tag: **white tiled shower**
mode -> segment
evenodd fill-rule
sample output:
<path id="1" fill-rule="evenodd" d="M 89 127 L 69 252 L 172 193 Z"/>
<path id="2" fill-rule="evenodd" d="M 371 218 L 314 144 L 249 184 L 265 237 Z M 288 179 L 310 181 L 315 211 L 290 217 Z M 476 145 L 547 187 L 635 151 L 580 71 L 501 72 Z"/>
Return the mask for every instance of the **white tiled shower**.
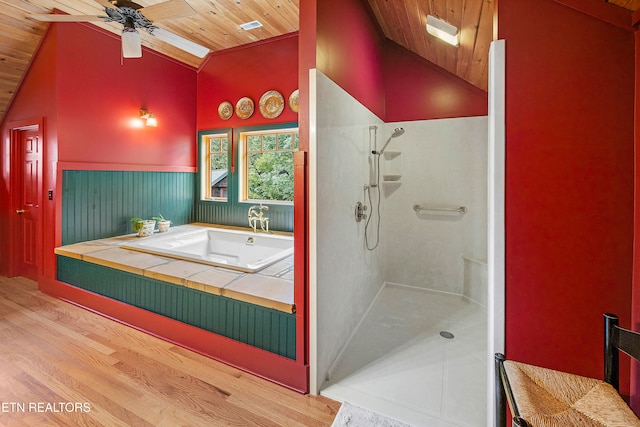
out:
<path id="1" fill-rule="evenodd" d="M 316 296 L 312 311 L 318 321 L 312 325 L 312 390 L 371 409 L 386 409 L 388 413 L 419 425 L 426 419 L 441 420 L 443 426 L 463 426 L 484 425 L 486 418 L 486 361 L 487 155 L 488 117 L 477 117 L 391 123 L 384 123 L 322 73 L 313 71 L 317 111 L 311 122 L 316 131 L 310 149 L 312 183 L 311 204 L 317 214 L 312 220 L 311 246 L 317 262 L 311 267 L 311 292 Z M 394 182 L 381 184 L 380 246 L 372 252 L 365 249 L 365 221 L 355 222 L 355 204 L 359 201 L 369 205 L 364 186 L 371 182 L 369 160 L 373 134 L 377 132 L 377 149 L 381 147 L 396 127 L 404 127 L 405 134 L 392 140 L 386 151 L 396 153 L 381 168 L 381 173 L 393 168 Z M 476 392 L 480 402 L 467 401 L 465 416 L 446 395 L 463 396 L 465 384 Z M 412 210 L 415 203 L 425 207 L 466 207 L 467 213 L 420 214 Z M 438 334 L 445 328 L 457 329 L 455 338 L 448 340 Z M 431 396 L 426 403 L 411 402 L 412 396 Z M 374 198 L 366 213 L 375 216 L 376 192 L 374 187 Z M 371 240 L 376 230 L 374 217 L 368 231 Z M 397 367 L 401 371 L 396 378 L 400 386 L 394 390 L 394 372 Z M 415 375 L 410 387 L 405 387 L 412 371 Z M 356 384 L 366 384 L 364 396 Z M 407 337 L 395 345 L 393 337 Z M 449 381 L 447 371 L 457 379 Z"/>

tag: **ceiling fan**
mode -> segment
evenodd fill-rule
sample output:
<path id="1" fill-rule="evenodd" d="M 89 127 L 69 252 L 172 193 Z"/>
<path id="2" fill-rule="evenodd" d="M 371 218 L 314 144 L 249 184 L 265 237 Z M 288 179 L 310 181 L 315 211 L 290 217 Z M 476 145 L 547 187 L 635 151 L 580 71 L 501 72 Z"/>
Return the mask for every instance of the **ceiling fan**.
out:
<path id="1" fill-rule="evenodd" d="M 124 58 L 140 58 L 142 54 L 140 34 L 137 29 L 143 29 L 153 36 L 189 53 L 201 58 L 208 54 L 209 49 L 180 36 L 156 26 L 153 22 L 189 16 L 197 13 L 183 0 L 169 0 L 162 3 L 144 7 L 127 0 L 93 0 L 104 7 L 106 16 L 90 15 L 37 14 L 30 15 L 37 20 L 51 22 L 87 22 L 94 21 L 117 22 L 123 25 L 123 29 L 121 37 L 122 43 L 122 53 Z"/>

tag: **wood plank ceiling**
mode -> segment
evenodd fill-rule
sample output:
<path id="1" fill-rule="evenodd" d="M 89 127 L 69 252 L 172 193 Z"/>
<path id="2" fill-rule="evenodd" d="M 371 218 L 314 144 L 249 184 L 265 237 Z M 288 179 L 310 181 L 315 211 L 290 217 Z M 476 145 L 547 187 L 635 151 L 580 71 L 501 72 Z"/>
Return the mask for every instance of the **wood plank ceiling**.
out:
<path id="1" fill-rule="evenodd" d="M 406 0 L 400 1 L 378 0 L 368 0 L 385 36 L 389 39 L 476 86 L 486 91 L 488 84 L 488 55 L 490 43 L 493 38 L 493 0 L 478 0 L 474 1 L 456 0 Z M 459 46 L 452 46 L 426 33 L 427 14 L 443 20 L 459 29 Z"/>
<path id="2" fill-rule="evenodd" d="M 483 90 L 487 90 L 487 65 L 489 44 L 493 36 L 493 0 L 362 0 L 368 3 L 386 37 Z M 184 0 L 196 11 L 195 15 L 159 22 L 158 26 L 216 51 L 226 49 L 296 31 L 299 27 L 298 17 L 300 0 Z M 99 0 L 0 0 L 0 120 L 4 116 L 48 24 L 31 19 L 28 15 L 36 13 L 50 13 L 55 9 L 70 14 L 105 15 Z M 460 46 L 453 47 L 427 34 L 425 30 L 426 17 L 429 13 L 460 28 Z M 141 31 L 143 45 L 191 66 L 198 67 L 202 60 Z M 640 8 L 640 0 L 607 0 L 615 5 L 634 11 Z M 123 30 L 121 24 L 97 22 L 93 24 L 117 34 Z M 249 31 L 241 30 L 239 24 L 259 20 L 264 26 Z M 143 7 L 161 3 L 161 0 L 135 0 Z"/>

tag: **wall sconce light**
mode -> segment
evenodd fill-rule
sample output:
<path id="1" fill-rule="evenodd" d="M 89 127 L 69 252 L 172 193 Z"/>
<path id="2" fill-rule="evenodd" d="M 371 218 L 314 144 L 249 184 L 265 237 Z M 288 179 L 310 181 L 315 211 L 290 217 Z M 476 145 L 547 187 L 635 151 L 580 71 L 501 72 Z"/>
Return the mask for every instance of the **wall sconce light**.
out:
<path id="1" fill-rule="evenodd" d="M 442 20 L 430 15 L 427 15 L 427 20 L 426 29 L 428 33 L 454 46 L 458 46 L 459 42 L 458 39 L 458 28 Z"/>
<path id="2" fill-rule="evenodd" d="M 147 117 L 146 126 L 153 127 L 157 127 L 157 120 L 152 112 L 151 114 L 150 112 L 148 119 Z"/>
<path id="3" fill-rule="evenodd" d="M 146 126 L 151 127 L 156 127 L 157 125 L 157 120 L 154 115 L 154 114 L 145 109 L 140 109 L 140 118 L 146 120 Z"/>

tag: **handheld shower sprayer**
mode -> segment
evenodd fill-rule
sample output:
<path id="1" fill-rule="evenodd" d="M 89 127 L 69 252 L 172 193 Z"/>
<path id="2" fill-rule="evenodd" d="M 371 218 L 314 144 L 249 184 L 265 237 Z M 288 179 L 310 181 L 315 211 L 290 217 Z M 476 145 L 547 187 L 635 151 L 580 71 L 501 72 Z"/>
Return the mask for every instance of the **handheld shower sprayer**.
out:
<path id="1" fill-rule="evenodd" d="M 398 137 L 404 134 L 405 130 L 402 127 L 396 128 L 392 134 L 388 139 L 381 150 L 377 151 L 373 149 L 372 154 L 378 155 L 382 155 L 388 144 L 390 143 L 391 139 Z"/>
<path id="2" fill-rule="evenodd" d="M 365 198 L 368 198 L 368 203 L 371 208 L 371 213 L 362 219 L 366 218 L 364 237 L 367 250 L 372 251 L 377 248 L 380 240 L 380 222 L 381 218 L 380 211 L 381 198 L 380 183 L 380 159 L 391 139 L 401 136 L 406 131 L 401 127 L 397 127 L 380 150 L 372 150 L 373 157 L 369 154 L 370 174 L 370 184 L 365 186 Z M 370 126 L 369 131 L 369 139 L 370 147 L 377 147 L 377 126 Z M 374 221 L 376 225 L 375 236 L 375 241 L 370 244 L 370 233 L 369 226 L 375 215 L 376 220 Z M 373 208 L 374 204 L 372 198 L 371 189 L 375 187 L 377 195 L 374 212 Z M 371 131 L 374 130 L 374 142 L 371 146 Z"/>

